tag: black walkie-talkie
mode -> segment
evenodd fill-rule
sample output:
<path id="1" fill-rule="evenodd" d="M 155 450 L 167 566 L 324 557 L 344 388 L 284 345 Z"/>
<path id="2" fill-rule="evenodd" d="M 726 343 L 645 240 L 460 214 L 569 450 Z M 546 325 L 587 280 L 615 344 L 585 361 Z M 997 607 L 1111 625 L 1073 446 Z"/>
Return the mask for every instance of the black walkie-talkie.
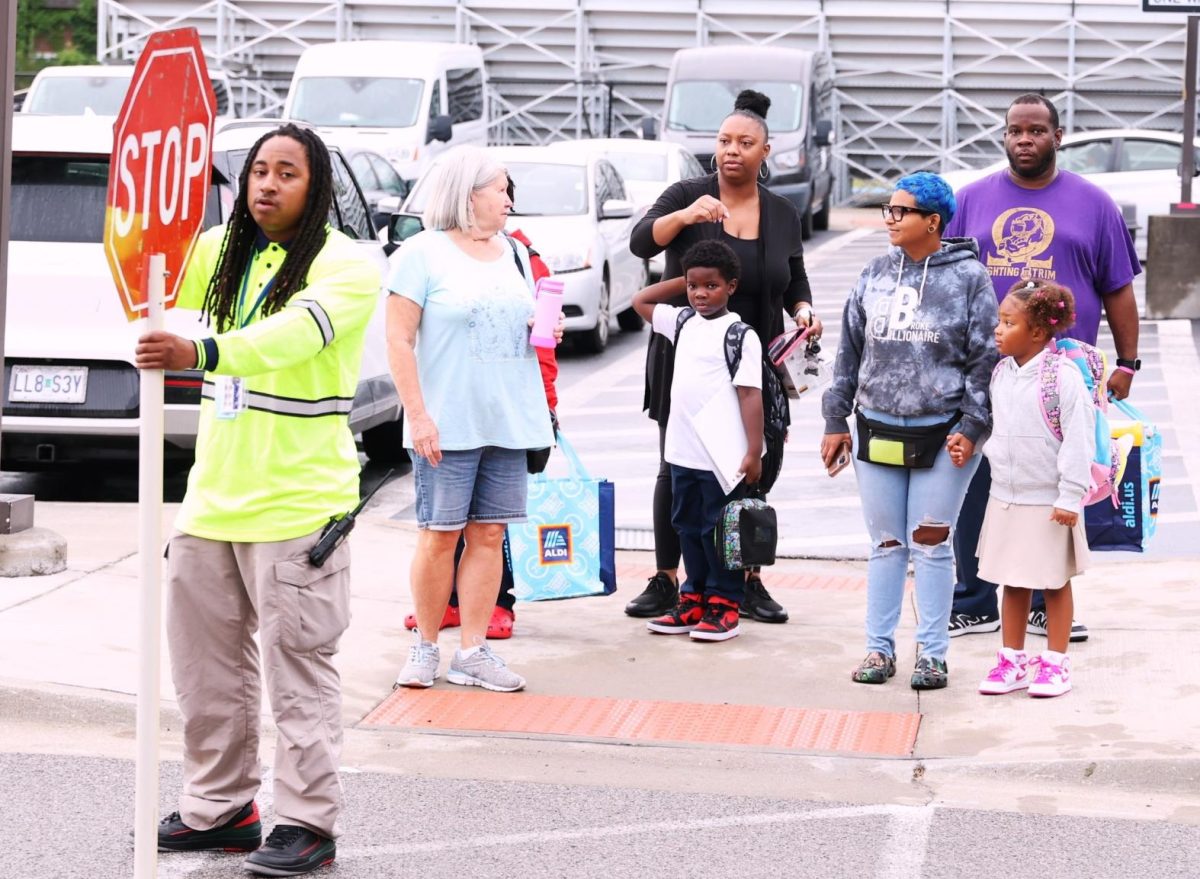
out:
<path id="1" fill-rule="evenodd" d="M 388 480 L 395 470 L 389 470 L 370 492 L 364 497 L 354 509 L 341 518 L 331 518 L 318 542 L 310 551 L 308 556 L 311 564 L 321 568 L 329 556 L 354 528 L 356 517 L 375 494 Z"/>

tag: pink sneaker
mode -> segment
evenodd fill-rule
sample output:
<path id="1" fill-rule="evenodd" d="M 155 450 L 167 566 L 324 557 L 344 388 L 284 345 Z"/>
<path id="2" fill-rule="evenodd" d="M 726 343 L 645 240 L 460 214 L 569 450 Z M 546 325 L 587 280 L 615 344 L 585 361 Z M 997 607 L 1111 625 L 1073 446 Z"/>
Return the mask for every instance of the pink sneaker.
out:
<path id="1" fill-rule="evenodd" d="M 1039 657 L 1036 677 L 1029 685 L 1029 696 L 1046 698 L 1060 696 L 1071 690 L 1072 686 L 1070 680 L 1070 661 L 1067 655 L 1047 651 Z"/>
<path id="2" fill-rule="evenodd" d="M 1003 648 L 997 652 L 997 663 L 979 685 L 979 693 L 991 695 L 1006 694 L 1029 686 L 1029 667 L 1027 655 L 1022 651 L 1018 651 L 1011 648 Z"/>

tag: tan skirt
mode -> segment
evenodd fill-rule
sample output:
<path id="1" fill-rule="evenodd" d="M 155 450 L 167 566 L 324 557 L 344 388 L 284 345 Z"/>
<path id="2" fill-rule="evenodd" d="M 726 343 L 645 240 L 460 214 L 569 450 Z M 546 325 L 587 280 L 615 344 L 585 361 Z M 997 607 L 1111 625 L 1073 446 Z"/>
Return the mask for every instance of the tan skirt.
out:
<path id="1" fill-rule="evenodd" d="M 1074 576 L 1083 572 L 1091 561 L 1082 514 L 1074 528 L 1067 528 L 1051 521 L 1052 506 L 1007 504 L 990 497 L 978 544 L 979 577 L 990 582 L 1022 588 L 1045 589 L 1059 589 Z"/>

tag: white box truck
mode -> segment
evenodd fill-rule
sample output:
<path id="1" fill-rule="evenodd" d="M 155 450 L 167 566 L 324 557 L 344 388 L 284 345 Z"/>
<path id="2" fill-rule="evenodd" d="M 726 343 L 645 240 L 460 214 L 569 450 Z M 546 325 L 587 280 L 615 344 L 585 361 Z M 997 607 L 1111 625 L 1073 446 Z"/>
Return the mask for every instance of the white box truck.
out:
<path id="1" fill-rule="evenodd" d="M 772 149 L 765 166 L 768 175 L 763 184 L 794 202 L 802 218 L 805 239 L 814 230 L 828 227 L 832 178 L 829 151 L 832 132 L 832 66 L 828 55 L 804 50 L 764 46 L 705 46 L 677 51 L 669 70 L 660 139 L 681 144 L 696 156 L 706 170 L 711 170 L 716 136 L 721 124 L 733 109 L 736 95 L 745 88 L 760 91 L 772 99 L 767 121 Z"/>

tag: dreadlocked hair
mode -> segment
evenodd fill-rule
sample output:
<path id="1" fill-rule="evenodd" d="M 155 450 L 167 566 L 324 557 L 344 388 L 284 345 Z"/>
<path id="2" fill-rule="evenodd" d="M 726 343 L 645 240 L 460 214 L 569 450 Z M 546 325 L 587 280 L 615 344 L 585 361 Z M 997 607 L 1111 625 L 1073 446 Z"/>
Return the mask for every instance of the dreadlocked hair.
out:
<path id="1" fill-rule="evenodd" d="M 1065 287 L 1049 281 L 1028 280 L 1019 282 L 1011 288 L 1007 295 L 1016 299 L 1024 308 L 1030 328 L 1043 330 L 1049 339 L 1065 332 L 1073 326 L 1076 320 L 1075 303 L 1072 293 Z"/>
<path id="2" fill-rule="evenodd" d="M 290 243 L 261 311 L 264 317 L 277 312 L 284 307 L 290 298 L 306 286 L 306 274 L 327 239 L 326 225 L 333 197 L 331 161 L 326 146 L 314 132 L 288 122 L 264 135 L 252 146 L 238 180 L 238 192 L 228 224 L 215 272 L 206 292 L 203 309 L 220 333 L 233 328 L 244 274 L 253 255 L 255 240 L 259 230 L 247 204 L 249 175 L 262 144 L 274 137 L 288 137 L 304 147 L 309 167 L 309 180 L 305 207 L 297 233 Z"/>

